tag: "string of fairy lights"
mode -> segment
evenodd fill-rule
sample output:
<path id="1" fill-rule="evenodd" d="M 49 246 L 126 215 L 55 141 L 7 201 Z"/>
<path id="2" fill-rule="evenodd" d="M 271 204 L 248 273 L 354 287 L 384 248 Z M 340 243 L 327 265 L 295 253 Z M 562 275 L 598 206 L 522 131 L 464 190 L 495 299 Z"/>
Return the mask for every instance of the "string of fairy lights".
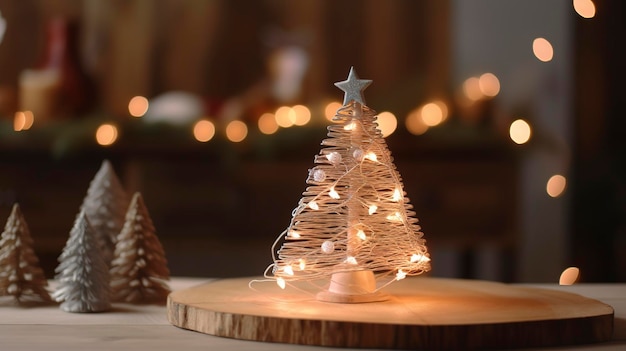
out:
<path id="1" fill-rule="evenodd" d="M 226 123 L 220 123 L 208 117 L 199 118 L 193 125 L 191 132 L 196 141 L 204 143 L 211 141 L 221 130 L 229 141 L 235 143 L 244 142 L 249 134 L 249 128 L 257 127 L 261 134 L 271 135 L 282 129 L 307 125 L 316 122 L 320 124 L 323 120 L 312 118 L 316 116 L 324 116 L 328 121 L 332 120 L 334 113 L 343 105 L 333 101 L 322 106 L 308 107 L 303 105 L 287 106 L 280 106 L 273 112 L 267 112 L 258 117 L 256 126 L 252 126 L 240 120 L 233 120 Z M 443 100 L 433 100 L 415 108 L 404 117 L 404 126 L 409 133 L 418 136 L 427 133 L 429 129 L 445 123 L 449 115 L 449 105 Z M 500 91 L 500 81 L 494 73 L 486 72 L 481 75 L 467 78 L 462 84 L 461 88 L 465 102 L 470 104 L 496 97 Z M 523 145 L 531 140 L 533 133 L 531 124 L 522 117 L 511 122 L 508 130 L 510 139 L 516 144 Z M 120 127 L 115 122 L 107 122 L 98 126 L 94 134 L 96 142 L 103 147 L 111 146 L 118 140 Z M 549 40 L 539 36 L 532 41 L 532 50 L 534 55 L 540 62 L 551 62 L 554 57 L 554 49 Z M 396 132 L 399 123 L 398 119 L 392 112 L 384 111 L 378 114 L 378 126 L 384 138 Z M 35 115 L 30 111 L 16 111 L 13 121 L 13 131 L 22 132 L 31 129 L 35 123 Z M 149 100 L 142 96 L 135 96 L 128 101 L 128 113 L 133 118 L 142 118 L 149 110 Z M 566 188 L 566 179 L 563 175 L 555 174 L 546 182 L 546 192 L 550 197 L 560 197 Z M 592 0 L 572 0 L 572 6 L 578 15 L 586 19 L 595 18 L 596 8 Z"/>

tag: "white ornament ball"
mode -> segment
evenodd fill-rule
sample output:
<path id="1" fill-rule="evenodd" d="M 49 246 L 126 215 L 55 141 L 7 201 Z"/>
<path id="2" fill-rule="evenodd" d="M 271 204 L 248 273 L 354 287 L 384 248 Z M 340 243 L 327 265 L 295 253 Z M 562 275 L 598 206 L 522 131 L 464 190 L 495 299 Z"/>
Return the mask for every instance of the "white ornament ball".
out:
<path id="1" fill-rule="evenodd" d="M 324 170 L 320 169 L 315 169 L 313 172 L 313 180 L 317 182 L 323 182 L 326 178 L 326 174 Z"/>
<path id="2" fill-rule="evenodd" d="M 342 159 L 341 155 L 337 152 L 332 152 L 326 155 L 326 156 L 329 161 L 334 165 L 338 165 L 341 161 Z"/>
<path id="3" fill-rule="evenodd" d="M 362 161 L 363 157 L 363 150 L 359 148 L 355 148 L 353 152 L 353 158 L 358 161 Z"/>
<path id="4" fill-rule="evenodd" d="M 321 247 L 321 251 L 324 253 L 329 254 L 333 252 L 334 250 L 334 243 L 331 241 L 326 241 L 322 243 Z"/>

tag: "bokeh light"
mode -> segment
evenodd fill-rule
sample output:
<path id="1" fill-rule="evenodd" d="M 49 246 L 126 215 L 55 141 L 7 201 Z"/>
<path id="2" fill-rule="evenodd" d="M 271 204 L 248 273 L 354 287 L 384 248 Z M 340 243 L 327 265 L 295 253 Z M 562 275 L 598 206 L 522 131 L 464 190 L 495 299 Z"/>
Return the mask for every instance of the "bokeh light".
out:
<path id="1" fill-rule="evenodd" d="M 25 110 L 27 111 L 19 111 L 15 113 L 14 118 L 14 130 L 17 131 L 22 131 L 30 129 L 34 123 L 34 115 L 31 111 Z"/>
<path id="2" fill-rule="evenodd" d="M 559 285 L 572 285 L 578 282 L 578 281 L 580 277 L 580 269 L 577 267 L 569 267 L 563 271 L 559 279 Z"/>
<path id="3" fill-rule="evenodd" d="M 527 143 L 531 136 L 531 127 L 527 122 L 522 119 L 518 119 L 511 123 L 509 130 L 510 137 L 514 142 L 518 144 L 522 144 Z"/>
<path id="4" fill-rule="evenodd" d="M 444 114 L 443 111 L 439 105 L 433 102 L 425 104 L 420 111 L 422 120 L 424 124 L 430 127 L 436 126 L 443 122 L 444 118 Z"/>
<path id="5" fill-rule="evenodd" d="M 386 137 L 392 134 L 396 130 L 397 126 L 397 120 L 396 116 L 392 113 L 387 111 L 385 111 L 378 114 L 377 122 L 378 124 L 378 128 L 381 132 L 383 137 Z"/>
<path id="6" fill-rule="evenodd" d="M 97 128 L 95 136 L 97 143 L 102 146 L 109 146 L 113 144 L 117 140 L 118 136 L 118 130 L 116 126 L 112 124 L 102 124 Z"/>
<path id="7" fill-rule="evenodd" d="M 421 114 L 421 108 L 417 108 L 412 111 L 408 115 L 405 120 L 405 126 L 410 133 L 414 135 L 422 135 L 427 131 L 429 127 L 423 122 Z"/>
<path id="8" fill-rule="evenodd" d="M 490 73 L 483 73 L 479 78 L 479 88 L 482 94 L 488 97 L 493 97 L 497 96 L 500 90 L 500 83 L 498 78 L 494 74 Z"/>
<path id="9" fill-rule="evenodd" d="M 195 123 L 193 130 L 193 133 L 196 140 L 202 142 L 207 142 L 213 138 L 215 134 L 216 129 L 214 124 L 210 121 L 205 119 L 202 119 Z"/>
<path id="10" fill-rule="evenodd" d="M 274 114 L 270 113 L 264 113 L 264 114 L 260 116 L 257 123 L 258 123 L 258 127 L 261 132 L 262 133 L 268 135 L 273 134 L 277 131 L 279 127 L 275 119 L 275 118 Z"/>
<path id="11" fill-rule="evenodd" d="M 465 95 L 469 100 L 473 101 L 477 101 L 484 97 L 480 87 L 479 78 L 477 77 L 471 77 L 466 79 L 463 85 L 463 91 Z"/>
<path id="12" fill-rule="evenodd" d="M 128 108 L 130 115 L 134 117 L 141 117 L 146 114 L 147 110 L 148 112 L 149 104 L 148 99 L 142 96 L 135 96 L 129 101 Z"/>
<path id="13" fill-rule="evenodd" d="M 294 125 L 296 120 L 296 113 L 291 107 L 285 106 L 281 106 L 276 110 L 275 115 L 275 121 L 279 126 L 284 128 L 288 128 Z"/>
<path id="14" fill-rule="evenodd" d="M 301 126 L 305 125 L 310 122 L 311 117 L 311 113 L 309 109 L 305 106 L 303 105 L 296 105 L 292 107 L 292 109 L 295 114 L 295 119 L 294 124 L 297 126 Z"/>
<path id="15" fill-rule="evenodd" d="M 550 197 L 556 198 L 563 194 L 565 190 L 567 182 L 565 176 L 557 174 L 549 178 L 546 187 L 546 191 Z"/>
<path id="16" fill-rule="evenodd" d="M 540 61 L 544 62 L 548 62 L 552 60 L 554 52 L 553 53 L 553 48 L 550 42 L 544 38 L 539 38 L 534 39 L 533 44 L 533 53 Z"/>
<path id="17" fill-rule="evenodd" d="M 332 121 L 333 117 L 335 116 L 338 109 L 342 107 L 342 104 L 338 102 L 331 102 L 325 106 L 325 116 L 327 120 Z"/>
<path id="18" fill-rule="evenodd" d="M 589 18 L 593 18 L 595 16 L 596 10 L 595 5 L 592 0 L 573 0 L 573 6 L 575 10 L 581 17 L 589 19 Z"/>
<path id="19" fill-rule="evenodd" d="M 229 140 L 233 142 L 240 142 L 244 140 L 247 136 L 248 132 L 248 128 L 244 122 L 237 120 L 229 122 L 226 128 L 226 135 Z"/>

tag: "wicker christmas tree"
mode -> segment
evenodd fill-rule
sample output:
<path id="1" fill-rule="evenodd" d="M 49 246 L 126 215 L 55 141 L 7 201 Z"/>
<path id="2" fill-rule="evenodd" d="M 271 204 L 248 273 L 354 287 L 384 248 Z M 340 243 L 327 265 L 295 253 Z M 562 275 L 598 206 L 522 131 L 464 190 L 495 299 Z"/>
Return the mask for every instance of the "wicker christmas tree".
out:
<path id="1" fill-rule="evenodd" d="M 67 312 L 100 312 L 110 309 L 110 294 L 108 265 L 104 260 L 98 242 L 95 237 L 94 232 L 84 212 L 81 210 L 70 233 L 69 238 L 59 259 L 59 264 L 56 269 L 58 285 L 53 295 L 54 299 L 61 303 L 60 308 Z"/>
<path id="2" fill-rule="evenodd" d="M 322 290 L 316 295 L 319 300 L 344 303 L 378 301 L 387 298 L 379 290 L 387 284 L 410 275 L 417 275 L 430 270 L 430 261 L 423 236 L 386 143 L 377 127 L 375 111 L 366 106 L 362 92 L 372 81 L 359 79 L 352 68 L 347 80 L 335 84 L 345 92 L 343 105 L 332 120 L 336 123 L 328 127 L 328 137 L 322 141 L 322 148 L 306 181 L 308 185 L 293 215 L 290 225 L 280 236 L 274 246 L 274 263 L 268 267 L 264 276 L 274 280 L 282 288 L 300 281 L 312 283 Z"/>
<path id="3" fill-rule="evenodd" d="M 170 290 L 167 283 L 169 276 L 164 250 L 155 233 L 155 229 L 140 193 L 135 193 L 126 215 L 126 220 L 122 230 L 118 237 L 110 272 L 113 297 L 115 301 L 134 303 L 165 303 Z"/>
<path id="4" fill-rule="evenodd" d="M 13 296 L 18 303 L 31 302 L 50 302 L 52 301 L 46 288 L 48 284 L 38 259 L 33 249 L 33 242 L 26 222 L 22 214 L 18 204 L 14 204 L 12 211 L 6 223 L 5 228 L 0 238 L 0 296 Z"/>
<path id="5" fill-rule="evenodd" d="M 108 160 L 104 160 L 99 170 L 91 182 L 81 208 L 85 213 L 102 248 L 102 253 L 106 263 L 109 264 L 113 256 L 113 252 L 116 238 L 122 228 L 124 221 L 124 217 L 128 204 L 128 198 L 111 164 Z"/>

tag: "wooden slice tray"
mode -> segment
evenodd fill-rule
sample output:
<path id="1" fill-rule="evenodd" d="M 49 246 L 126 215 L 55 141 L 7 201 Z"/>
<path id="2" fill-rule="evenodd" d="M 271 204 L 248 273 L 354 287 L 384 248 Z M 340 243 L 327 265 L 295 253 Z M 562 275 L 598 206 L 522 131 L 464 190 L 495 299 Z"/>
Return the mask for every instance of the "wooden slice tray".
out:
<path id="1" fill-rule="evenodd" d="M 613 332 L 613 309 L 604 303 L 567 292 L 507 285 L 495 282 L 417 277 L 397 282 L 384 289 L 391 297 L 388 301 L 359 304 L 339 304 L 316 301 L 313 293 L 282 291 L 272 283 L 255 284 L 255 291 L 248 287 L 251 277 L 219 280 L 170 294 L 167 306 L 169 322 L 176 326 L 208 334 L 239 339 L 298 344 L 356 348 L 439 349 L 515 348 L 593 343 L 610 340 Z"/>

